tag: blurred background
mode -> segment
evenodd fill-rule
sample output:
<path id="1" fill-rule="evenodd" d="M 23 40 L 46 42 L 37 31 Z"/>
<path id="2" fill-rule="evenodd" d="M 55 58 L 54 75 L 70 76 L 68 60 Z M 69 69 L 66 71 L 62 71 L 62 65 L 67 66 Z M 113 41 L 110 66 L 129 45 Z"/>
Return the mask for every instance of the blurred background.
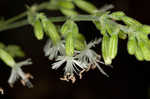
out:
<path id="1" fill-rule="evenodd" d="M 62 75 L 62 71 L 51 70 L 51 61 L 49 61 L 47 57 L 44 57 L 43 48 L 47 38 L 41 41 L 36 40 L 33 33 L 33 28 L 29 25 L 26 26 L 1 32 L 0 33 L 0 41 L 6 44 L 15 44 L 20 45 L 25 52 L 27 57 L 32 57 L 34 64 L 30 66 L 28 66 L 22 69 L 26 72 L 30 72 L 34 77 L 34 79 L 30 81 L 34 84 L 34 88 L 30 89 L 23 87 L 19 81 L 15 84 L 14 88 L 10 88 L 7 82 L 8 78 L 10 74 L 10 68 L 5 65 L 1 60 L 0 63 L 0 86 L 4 88 L 5 94 L 0 97 L 0 99 L 148 99 L 148 92 L 150 92 L 149 86 L 150 80 L 150 62 L 140 62 L 136 60 L 134 56 L 129 56 L 126 49 L 127 41 L 119 40 L 119 51 L 117 56 L 113 63 L 114 68 L 112 69 L 109 67 L 101 65 L 104 69 L 110 76 L 109 79 L 100 73 L 98 69 L 91 70 L 84 75 L 83 79 L 79 80 L 74 84 L 69 83 L 59 80 Z M 129 16 L 134 18 L 138 20 L 144 24 L 150 24 L 150 11 L 149 13 L 150 8 L 149 3 L 150 5 L 150 0 L 92 0 L 88 0 L 95 4 L 99 8 L 105 4 L 114 4 L 115 8 L 113 11 L 117 11 L 121 10 L 125 12 Z M 43 2 L 47 0 L 0 0 L 0 16 L 4 16 L 6 20 L 7 19 L 16 15 L 26 10 L 26 5 L 30 6 L 33 4 Z M 80 32 L 84 34 L 88 42 L 96 37 L 100 37 L 99 32 L 94 25 L 90 22 L 78 22 L 79 28 L 80 28 Z M 49 16 L 57 16 L 62 14 L 59 12 L 49 12 Z M 98 45 L 96 51 L 101 54 L 100 45 Z M 23 60 L 22 58 L 18 60 Z"/>

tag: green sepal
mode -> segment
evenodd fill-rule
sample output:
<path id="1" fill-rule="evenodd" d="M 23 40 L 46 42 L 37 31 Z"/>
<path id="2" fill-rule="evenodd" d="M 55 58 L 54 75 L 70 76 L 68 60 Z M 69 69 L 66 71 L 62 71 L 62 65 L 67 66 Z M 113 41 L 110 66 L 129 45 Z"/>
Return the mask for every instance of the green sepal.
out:
<path id="1" fill-rule="evenodd" d="M 109 43 L 109 56 L 112 60 L 113 59 L 116 57 L 118 49 L 118 35 L 117 34 L 113 34 L 110 38 Z"/>
<path id="2" fill-rule="evenodd" d="M 127 46 L 128 52 L 130 55 L 134 55 L 135 54 L 136 48 L 137 47 L 136 44 L 137 42 L 135 37 L 132 33 L 131 35 L 129 35 Z"/>
<path id="3" fill-rule="evenodd" d="M 110 57 L 109 56 L 109 43 L 110 39 L 108 35 L 105 34 L 103 37 L 102 42 L 102 54 L 105 64 L 108 65 L 112 63 L 112 61 Z"/>
<path id="4" fill-rule="evenodd" d="M 5 51 L 6 50 L 0 49 L 0 59 L 6 64 L 11 67 L 15 66 L 16 63 L 12 56 Z"/>
<path id="5" fill-rule="evenodd" d="M 63 25 L 64 26 L 62 26 L 60 31 L 62 36 L 64 37 L 68 36 L 68 35 L 70 32 L 74 34 L 79 33 L 78 27 L 76 23 L 75 22 L 71 20 L 67 20 Z"/>
<path id="6" fill-rule="evenodd" d="M 46 16 L 42 17 L 41 18 L 41 19 L 43 26 L 45 32 L 48 37 L 50 37 L 51 41 L 52 39 L 53 44 L 57 44 L 57 42 L 59 42 L 61 40 L 59 35 L 55 26 L 51 21 L 46 18 L 44 17 Z"/>
<path id="7" fill-rule="evenodd" d="M 72 32 L 71 34 L 70 32 L 66 38 L 66 46 L 65 44 L 66 54 L 68 56 L 73 56 L 74 54 L 74 40 Z"/>
<path id="8" fill-rule="evenodd" d="M 106 26 L 107 32 L 110 34 L 108 35 L 119 34 L 117 33 L 121 30 L 120 29 L 119 25 L 111 20 L 107 20 L 106 22 Z"/>

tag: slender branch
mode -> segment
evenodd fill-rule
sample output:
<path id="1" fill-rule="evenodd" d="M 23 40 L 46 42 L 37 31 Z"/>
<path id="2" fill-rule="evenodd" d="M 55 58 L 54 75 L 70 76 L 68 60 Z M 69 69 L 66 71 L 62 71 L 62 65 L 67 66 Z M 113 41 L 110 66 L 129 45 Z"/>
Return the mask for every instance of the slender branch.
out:
<path id="1" fill-rule="evenodd" d="M 26 11 L 18 15 L 7 20 L 6 20 L 4 24 L 9 24 L 15 22 L 15 21 L 24 17 L 28 14 L 27 13 Z"/>
<path id="2" fill-rule="evenodd" d="M 4 24 L 7 25 L 12 23 L 26 16 L 27 16 L 27 11 L 26 11 L 22 12 L 22 13 L 11 18 L 10 19 L 6 20 Z M 43 9 L 46 9 L 50 10 L 54 8 L 52 8 L 48 7 L 52 5 L 48 2 L 43 2 L 45 3 L 42 3 L 38 5 L 34 5 L 32 6 L 36 6 L 36 11 L 39 11 Z M 32 8 L 32 7 L 31 6 L 31 8 Z"/>
<path id="3" fill-rule="evenodd" d="M 94 16 L 90 15 L 78 15 L 71 18 L 71 19 L 75 21 L 90 21 L 99 20 L 99 17 Z M 23 20 L 12 24 L 8 24 L 7 27 L 4 27 L 0 28 L 0 32 L 5 30 L 12 29 L 24 26 L 29 24 L 27 20 Z M 69 18 L 67 17 L 62 16 L 58 17 L 52 17 L 48 19 L 51 20 L 53 22 L 63 22 Z"/>

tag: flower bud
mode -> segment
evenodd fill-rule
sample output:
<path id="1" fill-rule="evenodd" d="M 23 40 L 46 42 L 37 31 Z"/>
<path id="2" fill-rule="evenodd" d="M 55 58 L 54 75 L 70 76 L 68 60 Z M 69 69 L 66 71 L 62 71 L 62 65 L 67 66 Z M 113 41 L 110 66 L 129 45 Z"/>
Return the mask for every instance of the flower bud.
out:
<path id="1" fill-rule="evenodd" d="M 121 20 L 122 17 L 125 16 L 125 13 L 121 11 L 116 11 L 118 12 L 114 12 L 110 15 L 112 19 L 119 20 Z"/>
<path id="2" fill-rule="evenodd" d="M 37 19 L 34 24 L 34 32 L 35 36 L 38 40 L 42 40 L 44 35 L 43 28 L 41 23 L 39 19 Z"/>
<path id="3" fill-rule="evenodd" d="M 0 49 L 0 58 L 3 62 L 4 60 L 4 64 L 5 62 L 8 66 L 12 67 L 16 64 L 12 56 L 7 53 L 7 52 L 2 49 Z"/>
<path id="4" fill-rule="evenodd" d="M 113 59 L 115 58 L 117 54 L 118 44 L 118 35 L 117 34 L 113 34 L 110 38 L 109 45 L 109 56 L 112 60 Z"/>
<path id="5" fill-rule="evenodd" d="M 91 3 L 83 0 L 74 0 L 73 3 L 74 1 L 76 5 L 81 9 L 87 12 L 92 14 L 96 12 L 95 11 L 98 9 Z"/>
<path id="6" fill-rule="evenodd" d="M 128 52 L 130 55 L 134 55 L 137 47 L 136 44 L 137 42 L 135 36 L 132 34 L 133 35 L 129 35 L 129 37 L 127 45 Z"/>

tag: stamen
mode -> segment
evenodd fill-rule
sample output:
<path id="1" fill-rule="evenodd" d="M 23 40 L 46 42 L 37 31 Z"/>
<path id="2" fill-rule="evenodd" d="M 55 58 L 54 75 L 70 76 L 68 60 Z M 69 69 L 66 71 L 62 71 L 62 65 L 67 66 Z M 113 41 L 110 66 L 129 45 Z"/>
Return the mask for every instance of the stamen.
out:
<path id="1" fill-rule="evenodd" d="M 1 94 L 4 94 L 4 91 L 1 87 L 0 90 Z"/>

